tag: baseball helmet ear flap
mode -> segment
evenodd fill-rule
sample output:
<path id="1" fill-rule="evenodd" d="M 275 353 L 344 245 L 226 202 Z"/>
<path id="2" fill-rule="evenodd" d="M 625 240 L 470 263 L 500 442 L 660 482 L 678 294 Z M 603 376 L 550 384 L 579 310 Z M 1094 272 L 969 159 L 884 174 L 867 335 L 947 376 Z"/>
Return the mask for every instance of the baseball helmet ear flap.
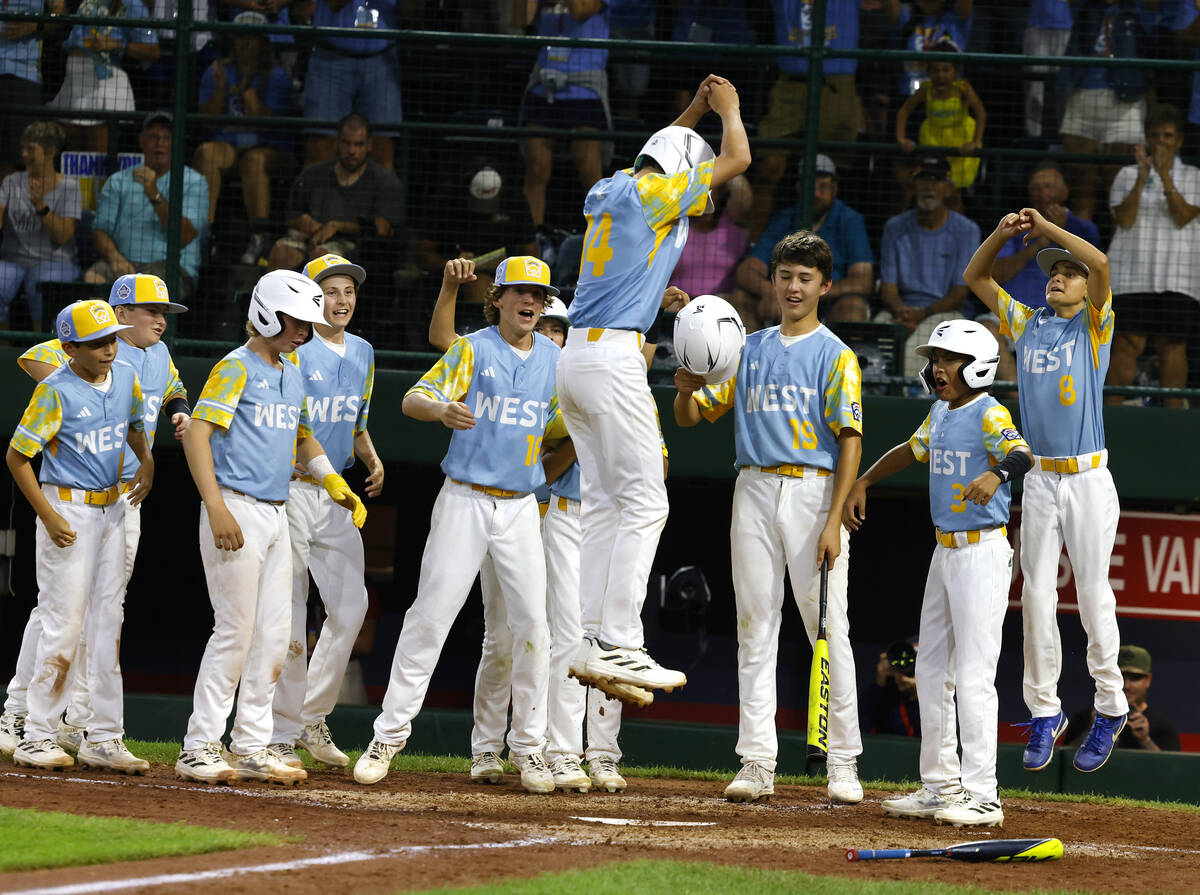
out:
<path id="1" fill-rule="evenodd" d="M 258 333 L 269 339 L 279 334 L 284 328 L 282 314 L 310 323 L 325 323 L 323 291 L 317 283 L 302 274 L 288 270 L 279 270 L 265 274 L 255 286 L 249 303 L 248 319 Z"/>

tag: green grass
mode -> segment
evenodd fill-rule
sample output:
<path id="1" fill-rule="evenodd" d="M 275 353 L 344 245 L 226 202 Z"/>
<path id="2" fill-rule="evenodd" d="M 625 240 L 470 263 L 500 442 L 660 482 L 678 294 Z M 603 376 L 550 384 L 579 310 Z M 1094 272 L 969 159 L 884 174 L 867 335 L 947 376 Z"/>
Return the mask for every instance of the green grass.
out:
<path id="1" fill-rule="evenodd" d="M 0 808 L 0 840 L 6 844 L 0 856 L 0 872 L 40 869 L 137 860 L 159 857 L 199 854 L 258 846 L 276 845 L 294 840 L 270 834 L 206 828 L 180 823 L 156 823 L 125 818 L 84 816 L 30 809 Z"/>
<path id="2" fill-rule="evenodd" d="M 705 895 L 794 895 L 800 891 L 808 895 L 965 895 L 996 894 L 998 890 L 923 881 L 900 882 L 856 880 L 846 876 L 818 876 L 801 872 L 666 861 L 639 860 L 622 864 L 609 864 L 599 868 L 541 875 L 527 880 L 515 880 L 466 888 L 449 888 L 432 890 L 440 895 L 481 895 L 485 893 L 500 895 L 578 895 L 581 891 L 593 895 L 648 895 L 698 893 Z M 1021 888 L 1020 895 L 1080 895 L 1075 891 Z"/>

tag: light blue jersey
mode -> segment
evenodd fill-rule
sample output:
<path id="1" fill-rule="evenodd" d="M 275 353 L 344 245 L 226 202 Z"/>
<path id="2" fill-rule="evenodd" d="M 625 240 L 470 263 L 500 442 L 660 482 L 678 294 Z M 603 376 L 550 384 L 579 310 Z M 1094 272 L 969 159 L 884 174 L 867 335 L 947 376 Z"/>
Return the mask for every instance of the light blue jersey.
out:
<path id="1" fill-rule="evenodd" d="M 307 419 L 304 382 L 298 366 L 285 360 L 278 370 L 243 345 L 231 352 L 213 367 L 195 408 L 192 418 L 209 422 L 221 430 L 211 440 L 215 475 L 219 485 L 265 501 L 285 501 L 288 497 L 296 441 L 313 435 Z"/>
<path id="2" fill-rule="evenodd" d="M 1084 308 L 1071 319 L 1058 318 L 1048 307 L 1036 311 L 1013 299 L 1003 288 L 999 293 L 999 311 L 1004 335 L 1011 335 L 1015 342 L 1022 427 L 1036 456 L 1070 457 L 1104 450 L 1103 388 L 1109 363 L 1114 324 L 1111 292 L 1100 309 L 1087 300 Z"/>
<path id="3" fill-rule="evenodd" d="M 543 437 L 565 437 L 555 389 L 559 348 L 547 337 L 533 333 L 533 349 L 525 360 L 503 338 L 494 325 L 458 339 L 435 365 L 408 392 L 419 393 L 439 402 L 463 402 L 475 417 L 474 428 L 454 431 L 441 467 L 447 476 L 458 481 L 520 493 L 532 492 L 546 481 L 540 457 Z"/>
<path id="4" fill-rule="evenodd" d="M 581 479 L 579 463 L 575 462 L 560 476 L 550 485 L 550 491 L 553 496 L 566 498 L 577 502 L 581 500 L 580 491 L 580 483 Z"/>
<path id="5" fill-rule="evenodd" d="M 354 464 L 354 438 L 358 433 L 366 431 L 374 376 L 374 356 L 372 346 L 361 338 L 345 332 L 345 355 L 341 356 L 317 336 L 297 349 L 296 354 L 305 385 L 307 417 L 314 433 L 336 470 L 348 468 Z"/>
<path id="6" fill-rule="evenodd" d="M 571 305 L 571 327 L 606 328 L 645 332 L 651 327 L 660 309 L 662 296 L 689 235 L 687 217 L 703 214 L 711 186 L 714 164 L 711 160 L 675 175 L 649 174 L 635 181 L 632 169 L 626 169 L 596 183 L 587 194 L 584 207 L 587 228 L 577 289 Z"/>
<path id="7" fill-rule="evenodd" d="M 725 383 L 709 386 L 692 394 L 703 415 L 711 422 L 731 407 L 735 408 L 736 467 L 772 467 L 782 465 L 804 465 L 834 471 L 840 451 L 838 436 L 845 426 L 862 434 L 861 373 L 856 354 L 823 325 L 786 346 L 776 326 L 748 335 L 736 377 Z"/>
<path id="8" fill-rule="evenodd" d="M 145 414 L 140 383 L 132 367 L 114 363 L 111 368 L 111 383 L 105 392 L 80 378 L 67 364 L 59 367 L 37 385 L 9 446 L 31 459 L 40 451 L 43 455 L 39 478 L 41 482 L 72 488 L 100 491 L 119 483 L 128 429 L 143 431 Z"/>
<path id="9" fill-rule="evenodd" d="M 1002 526 L 1008 522 L 1011 494 L 1010 483 L 1001 484 L 988 504 L 980 506 L 964 498 L 964 491 L 975 478 L 1002 460 L 1016 447 L 1029 447 L 1015 427 L 1009 411 L 992 396 L 983 394 L 953 411 L 945 401 L 936 401 L 924 422 L 908 441 L 916 460 L 929 464 L 930 515 L 938 529 L 946 533 Z"/>
<path id="10" fill-rule="evenodd" d="M 125 365 L 134 370 L 141 384 L 144 408 L 144 431 L 149 445 L 153 447 L 162 406 L 168 401 L 176 397 L 186 398 L 186 394 L 166 345 L 160 342 L 141 350 L 118 338 L 118 351 L 114 366 Z M 123 480 L 130 480 L 135 476 L 140 464 L 133 452 L 126 452 L 122 474 Z"/>

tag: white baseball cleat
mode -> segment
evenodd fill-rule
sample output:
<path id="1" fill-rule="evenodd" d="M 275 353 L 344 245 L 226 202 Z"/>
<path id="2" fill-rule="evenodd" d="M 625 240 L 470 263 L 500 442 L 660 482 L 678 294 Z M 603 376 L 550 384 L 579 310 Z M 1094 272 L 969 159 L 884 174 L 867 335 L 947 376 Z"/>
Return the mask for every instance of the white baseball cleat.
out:
<path id="1" fill-rule="evenodd" d="M 644 648 L 606 647 L 597 639 L 586 639 L 570 664 L 569 675 L 623 701 L 644 701 L 641 695 L 611 685 L 626 685 L 645 690 L 662 689 L 668 693 L 686 684 L 686 676 L 680 672 L 664 668 L 655 661 Z"/>
<path id="2" fill-rule="evenodd" d="M 74 753 L 78 751 L 86 733 L 85 728 L 66 723 L 65 717 L 59 720 L 56 740 L 59 746 L 66 751 Z"/>
<path id="3" fill-rule="evenodd" d="M 227 764 L 237 773 L 239 779 L 249 781 L 260 781 L 283 785 L 293 785 L 307 780 L 307 771 L 287 766 L 271 748 L 264 748 L 248 754 L 238 754 L 223 748 L 222 756 Z"/>
<path id="4" fill-rule="evenodd" d="M 724 791 L 724 797 L 730 802 L 749 802 L 767 800 L 774 794 L 773 783 L 773 772 L 760 762 L 751 761 L 743 764 L 737 775 Z"/>
<path id="5" fill-rule="evenodd" d="M 20 743 L 24 733 L 24 716 L 11 712 L 4 712 L 0 717 L 0 753 L 12 754 Z"/>
<path id="6" fill-rule="evenodd" d="M 192 750 L 182 750 L 175 765 L 176 776 L 182 779 L 205 784 L 231 784 L 238 779 L 237 772 L 231 768 L 221 755 L 221 747 L 219 743 L 210 743 L 200 748 Z"/>
<path id="7" fill-rule="evenodd" d="M 282 763 L 292 768 L 303 768 L 303 761 L 296 753 L 294 748 L 291 744 L 283 743 L 273 743 L 268 748 L 273 751 Z"/>
<path id="8" fill-rule="evenodd" d="M 847 804 L 859 804 L 863 798 L 863 790 L 858 778 L 855 758 L 847 762 L 835 762 L 830 759 L 827 763 L 827 794 L 831 801 Z"/>
<path id="9" fill-rule="evenodd" d="M 965 792 L 960 788 L 941 794 L 925 787 L 905 796 L 883 800 L 881 804 L 885 815 L 901 818 L 933 818 L 936 812 L 948 807 L 964 797 Z"/>
<path id="10" fill-rule="evenodd" d="M 944 824 L 956 827 L 972 826 L 989 827 L 1003 827 L 1004 815 L 999 801 L 982 802 L 973 795 L 965 795 L 946 807 L 935 812 L 933 817 L 936 824 Z"/>
<path id="11" fill-rule="evenodd" d="M 332 767 L 343 768 L 349 766 L 349 757 L 337 747 L 332 739 L 328 726 L 325 720 L 304 726 L 297 744 L 302 748 L 306 749 L 315 760 Z"/>
<path id="12" fill-rule="evenodd" d="M 353 775 L 356 782 L 366 785 L 372 785 L 379 782 L 387 775 L 392 758 L 404 748 L 404 743 L 392 744 L 382 742 L 373 738 L 368 747 L 359 758 L 354 767 Z"/>
<path id="13" fill-rule="evenodd" d="M 110 770 L 132 775 L 141 775 L 150 769 L 150 762 L 132 755 L 120 737 L 96 743 L 85 740 L 80 745 L 76 759 L 79 766 Z"/>
<path id="14" fill-rule="evenodd" d="M 616 761 L 608 757 L 600 757 L 589 760 L 588 765 L 589 778 L 593 787 L 598 790 L 602 789 L 612 793 L 624 791 L 627 786 L 627 782 L 620 773 Z"/>
<path id="15" fill-rule="evenodd" d="M 551 762 L 549 767 L 556 788 L 569 791 L 573 790 L 583 793 L 588 792 L 591 786 L 591 780 L 588 774 L 583 770 L 579 758 L 572 755 L 563 755 Z"/>
<path id="16" fill-rule="evenodd" d="M 555 782 L 541 752 L 522 755 L 514 755 L 510 753 L 510 759 L 515 767 L 520 771 L 522 785 L 528 792 L 536 794 L 545 794 L 555 792 Z"/>
<path id="17" fill-rule="evenodd" d="M 472 781 L 481 783 L 494 784 L 501 782 L 504 770 L 499 753 L 489 751 L 476 754 L 472 758 L 470 773 Z"/>
<path id="18" fill-rule="evenodd" d="M 75 765 L 75 760 L 52 739 L 34 741 L 22 740 L 13 753 L 13 760 L 16 765 L 49 770 L 58 770 Z"/>

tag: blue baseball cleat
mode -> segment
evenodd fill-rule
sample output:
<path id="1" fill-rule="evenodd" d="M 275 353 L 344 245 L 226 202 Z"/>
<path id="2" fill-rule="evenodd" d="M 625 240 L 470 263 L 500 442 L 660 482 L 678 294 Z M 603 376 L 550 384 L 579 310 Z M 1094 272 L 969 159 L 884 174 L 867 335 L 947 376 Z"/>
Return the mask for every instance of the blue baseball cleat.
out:
<path id="1" fill-rule="evenodd" d="M 1101 768 L 1109 758 L 1118 738 L 1126 723 L 1127 713 L 1115 718 L 1110 718 L 1097 713 L 1087 737 L 1076 752 L 1074 759 L 1074 767 L 1081 772 L 1092 772 Z"/>
<path id="2" fill-rule="evenodd" d="M 1064 713 L 1060 710 L 1055 716 L 1033 718 L 1028 722 L 1017 726 L 1028 728 L 1028 742 L 1023 754 L 1023 766 L 1025 770 L 1033 772 L 1040 771 L 1049 765 L 1053 759 L 1055 743 L 1069 725 Z"/>

